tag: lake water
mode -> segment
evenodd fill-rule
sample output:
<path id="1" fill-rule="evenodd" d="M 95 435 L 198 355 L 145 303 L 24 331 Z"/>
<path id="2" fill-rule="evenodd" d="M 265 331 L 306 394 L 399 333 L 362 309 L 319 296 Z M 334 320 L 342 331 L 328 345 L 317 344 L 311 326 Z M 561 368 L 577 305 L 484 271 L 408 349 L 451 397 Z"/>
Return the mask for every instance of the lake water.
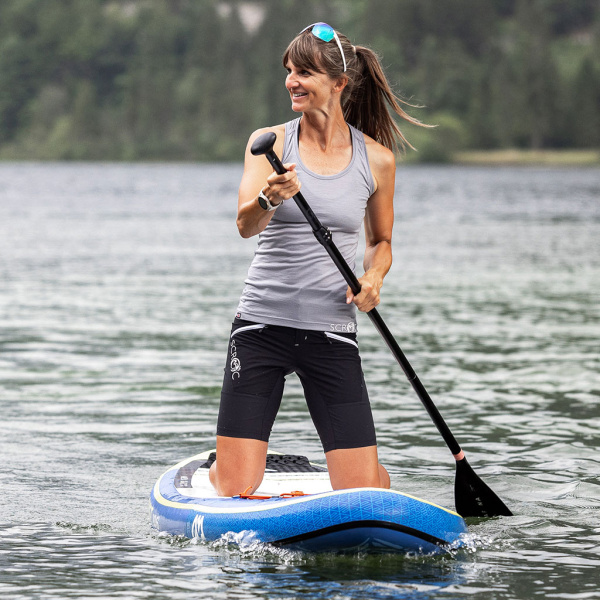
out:
<path id="1" fill-rule="evenodd" d="M 164 599 L 347 598 L 435 598 L 452 599 L 599 598 L 600 538 L 600 169 L 500 169 L 444 167 L 401 167 L 397 179 L 394 265 L 386 280 L 380 312 L 466 452 L 473 468 L 514 511 L 515 517 L 471 522 L 468 548 L 446 557 L 308 555 L 254 546 L 193 542 L 154 533 L 149 526 L 149 493 L 157 477 L 179 460 L 214 446 L 214 429 L 229 328 L 256 240 L 240 239 L 233 223 L 241 165 L 151 165 L 3 164 L 0 170 L 0 594 L 6 599 L 125 598 Z M 454 461 L 422 406 L 367 317 L 359 321 L 359 339 L 378 432 L 381 460 L 390 469 L 393 487 L 453 508 Z M 281 412 L 273 432 L 272 447 L 322 462 L 323 457 L 296 379 L 290 378 Z"/>

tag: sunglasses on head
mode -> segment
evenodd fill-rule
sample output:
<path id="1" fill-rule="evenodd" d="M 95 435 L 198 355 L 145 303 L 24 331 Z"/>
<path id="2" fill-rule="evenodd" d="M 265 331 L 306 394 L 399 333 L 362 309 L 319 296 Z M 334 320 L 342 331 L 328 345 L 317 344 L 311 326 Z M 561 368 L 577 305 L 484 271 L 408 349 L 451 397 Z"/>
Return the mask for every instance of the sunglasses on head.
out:
<path id="1" fill-rule="evenodd" d="M 331 26 L 323 22 L 315 23 L 304 28 L 300 33 L 301 34 L 311 28 L 311 33 L 324 42 L 330 42 L 333 38 L 336 42 L 341 54 L 343 63 L 343 72 L 346 72 L 347 68 L 346 62 L 341 43 L 337 34 Z"/>

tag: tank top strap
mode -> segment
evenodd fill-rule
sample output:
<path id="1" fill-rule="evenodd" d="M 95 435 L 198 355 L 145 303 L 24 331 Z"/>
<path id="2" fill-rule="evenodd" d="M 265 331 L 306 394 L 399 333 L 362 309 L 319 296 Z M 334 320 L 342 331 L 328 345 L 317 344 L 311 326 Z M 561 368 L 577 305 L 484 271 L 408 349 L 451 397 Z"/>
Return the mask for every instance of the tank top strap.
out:
<path id="1" fill-rule="evenodd" d="M 348 124 L 351 132 L 353 144 L 353 153 L 355 153 L 355 164 L 369 186 L 370 194 L 371 196 L 375 191 L 375 184 L 368 158 L 365 139 L 363 133 L 352 125 Z"/>
<path id="2" fill-rule="evenodd" d="M 284 144 L 282 156 L 282 163 L 291 162 L 296 162 L 295 153 L 296 155 L 296 146 L 295 141 L 297 138 L 301 117 L 285 123 L 285 131 Z"/>

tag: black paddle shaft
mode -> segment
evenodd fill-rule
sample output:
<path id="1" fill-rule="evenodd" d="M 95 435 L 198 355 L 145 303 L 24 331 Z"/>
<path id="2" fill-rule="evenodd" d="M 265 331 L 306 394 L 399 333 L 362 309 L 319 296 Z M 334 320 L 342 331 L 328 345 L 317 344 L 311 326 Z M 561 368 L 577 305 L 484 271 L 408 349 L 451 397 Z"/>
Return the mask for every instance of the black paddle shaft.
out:
<path id="1" fill-rule="evenodd" d="M 367 314 L 397 360 L 440 433 L 454 456 L 460 455 L 461 449 L 458 443 L 401 349 L 377 310 L 373 308 Z M 333 241 L 332 235 L 328 228 L 322 225 L 300 191 L 293 198 L 310 225 L 316 238 L 328 253 L 355 295 L 359 294 L 361 290 L 360 283 Z M 287 172 L 280 159 L 272 149 L 277 135 L 273 133 L 267 133 L 260 136 L 251 147 L 252 155 L 259 155 L 264 154 L 277 174 L 283 174 Z"/>
<path id="2" fill-rule="evenodd" d="M 497 495 L 478 477 L 469 464 L 460 446 L 382 318 L 374 307 L 367 314 L 393 354 L 453 455 L 456 461 L 457 468 L 455 486 L 455 501 L 458 513 L 465 517 L 490 517 L 503 515 L 510 516 L 511 512 Z M 293 198 L 298 207 L 310 225 L 315 236 L 328 253 L 355 295 L 359 294 L 361 290 L 360 283 L 334 243 L 331 232 L 320 222 L 301 193 L 299 191 Z M 277 174 L 283 174 L 287 171 L 273 149 L 277 134 L 270 132 L 262 135 L 256 139 L 251 148 L 251 153 L 258 156 L 264 154 Z"/>

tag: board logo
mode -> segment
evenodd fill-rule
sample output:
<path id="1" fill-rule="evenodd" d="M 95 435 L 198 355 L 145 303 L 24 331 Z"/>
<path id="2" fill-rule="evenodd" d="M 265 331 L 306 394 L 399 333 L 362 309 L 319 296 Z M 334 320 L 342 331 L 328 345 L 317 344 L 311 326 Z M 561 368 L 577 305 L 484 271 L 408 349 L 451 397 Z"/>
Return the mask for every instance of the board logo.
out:
<path id="1" fill-rule="evenodd" d="M 195 515 L 191 528 L 191 535 L 192 539 L 199 538 L 204 541 L 206 538 L 204 532 L 204 521 L 205 515 Z"/>

